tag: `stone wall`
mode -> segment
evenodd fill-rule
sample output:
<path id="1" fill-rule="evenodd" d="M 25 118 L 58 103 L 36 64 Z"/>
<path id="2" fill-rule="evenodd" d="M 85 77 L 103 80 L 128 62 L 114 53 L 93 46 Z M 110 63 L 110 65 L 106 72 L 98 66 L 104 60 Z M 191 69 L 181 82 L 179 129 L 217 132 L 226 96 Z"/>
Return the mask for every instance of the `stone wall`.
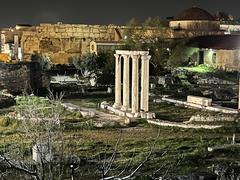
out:
<path id="1" fill-rule="evenodd" d="M 111 42 L 120 42 L 124 37 L 124 32 L 127 28 L 126 26 L 104 25 L 92 25 L 70 24 L 59 24 L 41 24 L 37 26 L 35 31 L 30 30 L 22 32 L 21 43 L 21 47 L 23 48 L 24 56 L 24 60 L 31 60 L 31 56 L 36 53 L 44 54 L 50 57 L 51 61 L 55 64 L 69 64 L 72 57 L 77 56 L 84 54 L 90 53 L 90 41 Z M 137 27 L 133 29 L 135 33 L 143 33 L 144 37 L 148 38 L 152 36 L 156 37 L 159 36 L 163 36 L 167 38 L 171 38 L 171 30 L 168 28 L 161 28 L 163 29 L 153 28 L 149 27 L 143 32 L 141 27 Z"/>
<path id="2" fill-rule="evenodd" d="M 0 63 L 0 90 L 7 89 L 10 93 L 17 94 L 21 93 L 25 90 L 29 91 L 30 92 L 33 90 L 39 89 L 48 84 L 44 83 L 42 74 L 38 64 L 33 62 L 29 63 L 27 62 L 25 63 L 10 64 Z"/>
<path id="3" fill-rule="evenodd" d="M 124 26 L 106 25 L 94 25 L 72 24 L 63 24 L 60 23 L 56 24 L 41 24 L 29 30 L 26 29 L 22 31 L 21 36 L 21 46 L 23 50 L 24 54 L 24 60 L 31 60 L 31 56 L 36 53 L 45 55 L 49 57 L 54 64 L 70 64 L 72 57 L 77 56 L 84 54 L 90 53 L 90 42 L 94 41 L 105 42 L 120 42 L 124 37 L 124 32 L 128 27 Z M 153 37 L 176 38 L 186 38 L 205 35 L 210 35 L 223 34 L 224 32 L 216 28 L 211 28 L 207 30 L 202 31 L 196 30 L 175 30 L 171 28 L 152 28 L 150 27 L 144 30 L 140 27 L 135 27 L 133 32 L 137 35 L 139 32 L 146 39 Z M 220 26 L 214 22 L 211 24 L 207 23 L 208 26 Z"/>
<path id="4" fill-rule="evenodd" d="M 204 31 L 188 30 L 171 30 L 171 38 L 177 39 L 182 38 L 190 38 L 199 36 L 214 35 L 223 35 L 224 33 L 224 31 L 220 31 L 216 30 L 217 31 L 211 30 L 213 31 L 209 30 L 211 31 Z"/>
<path id="5" fill-rule="evenodd" d="M 25 60 L 31 60 L 31 55 L 35 53 L 46 54 L 49 56 L 53 63 L 60 64 L 68 64 L 71 57 L 76 56 L 83 54 L 89 53 L 90 49 L 89 45 L 92 40 L 97 41 L 120 41 L 122 38 L 124 27 L 120 26 L 116 26 L 110 25 L 106 26 L 94 25 L 86 25 L 64 24 L 39 24 L 41 25 L 36 27 L 36 31 L 24 31 L 22 35 L 21 42 L 21 47 L 23 47 L 24 55 Z"/>
<path id="6" fill-rule="evenodd" d="M 240 68 L 240 61 L 239 63 L 240 55 L 240 50 L 219 50 L 215 51 L 216 53 L 216 66 L 223 69 L 230 70 L 239 70 Z"/>
<path id="7" fill-rule="evenodd" d="M 207 50 L 209 51 L 204 51 L 204 63 L 210 65 L 226 70 L 239 70 L 240 68 L 240 61 L 239 63 L 240 55 L 240 50 Z M 215 58 L 213 57 L 214 55 L 215 57 Z"/>

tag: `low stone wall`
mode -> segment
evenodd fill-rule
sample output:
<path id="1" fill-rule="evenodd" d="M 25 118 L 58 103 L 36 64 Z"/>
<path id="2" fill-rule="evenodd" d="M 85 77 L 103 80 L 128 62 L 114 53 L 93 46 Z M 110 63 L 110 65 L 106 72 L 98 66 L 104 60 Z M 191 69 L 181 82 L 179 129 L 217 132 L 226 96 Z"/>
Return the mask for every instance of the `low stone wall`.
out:
<path id="1" fill-rule="evenodd" d="M 212 99 L 203 97 L 193 96 L 189 95 L 188 97 L 187 95 L 187 101 L 188 103 L 192 103 L 205 106 L 211 106 L 212 103 Z"/>
<path id="2" fill-rule="evenodd" d="M 180 123 L 172 122 L 164 121 L 157 119 L 153 119 L 155 120 L 147 120 L 148 123 L 160 126 L 173 127 L 183 128 L 186 129 L 215 129 L 223 127 L 220 125 L 204 125 L 188 124 Z"/>
<path id="3" fill-rule="evenodd" d="M 25 90 L 31 92 L 38 89 L 42 88 L 48 84 L 47 81 L 43 82 L 43 79 L 47 80 L 47 78 L 44 78 L 41 70 L 38 64 L 33 62 L 29 63 L 24 63 L 8 64 L 0 62 L 0 90 L 7 89 L 10 93 L 17 94 L 21 93 Z"/>
<path id="4" fill-rule="evenodd" d="M 234 116 L 222 116 L 218 115 L 214 116 L 207 116 L 197 115 L 195 116 L 191 116 L 190 120 L 185 123 L 196 122 L 227 122 L 225 121 L 232 122 L 237 121 L 239 119 L 237 115 L 236 116 L 232 115 Z"/>
<path id="5" fill-rule="evenodd" d="M 205 106 L 197 104 L 191 103 L 185 101 L 177 100 L 169 98 L 164 97 L 161 99 L 156 99 L 155 102 L 159 102 L 164 101 L 176 104 L 181 105 L 188 107 L 200 109 L 207 110 L 211 111 L 224 113 L 227 114 L 237 114 L 240 112 L 236 109 L 235 109 L 224 107 L 219 106 L 215 105 L 211 106 Z"/>

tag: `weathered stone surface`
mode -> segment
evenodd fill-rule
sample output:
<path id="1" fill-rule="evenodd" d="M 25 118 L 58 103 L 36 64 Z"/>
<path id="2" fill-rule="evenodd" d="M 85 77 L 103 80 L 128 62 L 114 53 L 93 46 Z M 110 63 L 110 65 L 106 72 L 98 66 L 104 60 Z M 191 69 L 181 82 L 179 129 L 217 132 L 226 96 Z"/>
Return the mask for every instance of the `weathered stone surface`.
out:
<path id="1" fill-rule="evenodd" d="M 201 84 L 205 85 L 203 84 L 214 85 L 232 85 L 235 83 L 233 82 L 221 79 L 216 77 L 212 77 L 208 75 L 197 75 L 199 74 L 193 76 L 193 78 L 198 82 L 196 83 L 201 85 Z"/>
<path id="2" fill-rule="evenodd" d="M 238 119 L 237 116 L 225 116 L 227 115 L 223 116 L 218 115 L 214 116 L 209 116 L 195 115 L 197 116 L 192 116 L 188 122 L 186 123 L 193 122 L 219 122 L 219 121 L 221 122 L 232 121 L 232 122 L 237 120 Z"/>
<path id="3" fill-rule="evenodd" d="M 203 97 L 193 96 L 187 96 L 187 101 L 188 103 L 192 103 L 201 105 L 206 106 L 211 106 L 212 102 L 212 99 Z"/>
<path id="4" fill-rule="evenodd" d="M 26 91 L 31 90 L 35 90 L 43 87 L 43 84 L 48 84 L 47 82 L 43 83 L 43 75 L 38 64 L 36 63 L 30 62 L 32 63 L 24 63 L 10 64 L 0 63 L 0 89 L 6 89 L 11 93 L 16 94 L 21 93 L 26 90 Z"/>
<path id="5" fill-rule="evenodd" d="M 31 59 L 31 55 L 35 52 L 39 53 L 39 54 L 48 52 L 50 54 L 62 52 L 68 54 L 68 56 L 64 56 L 60 59 L 56 56 L 51 57 L 52 62 L 58 64 L 69 64 L 68 57 L 71 56 L 86 54 L 90 53 L 89 45 L 91 41 L 120 41 L 123 37 L 123 33 L 126 28 L 125 26 L 103 25 L 95 25 L 73 24 L 63 24 L 59 23 L 57 24 L 42 24 L 36 27 L 36 31 L 29 31 L 27 30 L 22 32 L 21 43 L 22 48 L 23 46 L 24 55 L 24 59 L 29 60 Z M 165 31 L 153 29 L 150 29 L 150 35 L 153 35 L 153 32 L 161 33 L 165 33 Z M 66 43 L 75 44 L 74 47 L 69 48 L 69 46 L 66 46 Z"/>
<path id="6" fill-rule="evenodd" d="M 79 106 L 75 105 L 71 103 L 62 103 L 63 107 L 70 111 L 79 111 L 80 110 Z"/>
<path id="7" fill-rule="evenodd" d="M 49 153 L 53 150 L 52 149 L 51 145 L 50 145 L 46 143 L 38 143 L 34 145 L 32 149 L 32 156 L 34 161 L 40 163 L 42 161 L 47 162 L 51 161 L 51 160 L 53 156 L 53 154 Z"/>
<path id="8" fill-rule="evenodd" d="M 85 118 L 86 117 L 90 118 L 95 117 L 96 114 L 95 111 L 91 110 L 85 111 L 87 110 L 81 110 L 80 112 L 83 118 L 84 117 Z"/>

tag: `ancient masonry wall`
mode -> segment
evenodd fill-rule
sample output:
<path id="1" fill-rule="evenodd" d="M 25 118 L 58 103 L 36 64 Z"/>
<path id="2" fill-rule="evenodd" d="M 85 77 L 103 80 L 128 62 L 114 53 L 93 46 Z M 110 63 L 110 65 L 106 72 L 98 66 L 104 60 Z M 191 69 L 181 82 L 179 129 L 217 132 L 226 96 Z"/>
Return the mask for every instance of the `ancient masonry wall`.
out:
<path id="1" fill-rule="evenodd" d="M 60 64 L 67 64 L 71 61 L 71 57 L 76 56 L 83 54 L 89 53 L 90 50 L 89 45 L 92 40 L 97 41 L 119 41 L 122 37 L 122 35 L 125 27 L 109 25 L 108 26 L 92 25 L 85 25 L 63 24 L 39 24 L 41 25 L 36 27 L 36 31 L 23 31 L 21 42 L 21 47 L 23 47 L 24 57 L 26 60 L 30 60 L 32 55 L 38 53 L 44 54 L 48 55 L 53 63 Z"/>
<path id="2" fill-rule="evenodd" d="M 12 64 L 0 63 L 0 89 L 7 89 L 10 93 L 17 94 L 23 93 L 25 90 L 29 92 L 45 87 L 49 85 L 45 80 L 46 80 L 43 75 L 38 64 L 36 63 L 30 62 L 26 62 L 22 63 Z"/>
<path id="3" fill-rule="evenodd" d="M 216 55 L 216 66 L 223 69 L 228 70 L 239 70 L 240 66 L 239 60 L 240 58 L 240 50 L 217 50 L 215 51 Z"/>
<path id="4" fill-rule="evenodd" d="M 124 32 L 127 27 L 126 26 L 104 25 L 94 25 L 72 24 L 41 24 L 38 26 L 36 26 L 35 30 L 26 30 L 22 31 L 21 42 L 21 47 L 23 48 L 24 56 L 24 60 L 31 60 L 31 56 L 35 54 L 43 54 L 49 57 L 53 64 L 67 64 L 71 63 L 73 57 L 80 56 L 80 55 L 90 53 L 90 42 L 93 41 L 111 42 L 115 41 L 118 42 L 124 38 Z M 189 30 L 175 31 L 170 28 L 164 28 L 158 29 L 149 27 L 148 29 L 145 29 L 144 34 L 141 28 L 134 29 L 136 35 L 138 32 L 143 33 L 146 39 L 152 36 L 156 37 L 160 36 L 166 38 L 183 38 L 204 35 L 219 34 L 223 34 L 223 31 L 197 31 Z"/>
<path id="5" fill-rule="evenodd" d="M 238 70 L 240 67 L 239 58 L 240 60 L 240 50 L 216 50 L 212 51 L 205 51 L 204 54 L 204 63 L 210 65 L 214 66 L 218 68 L 231 71 L 234 70 Z M 214 55 L 215 53 L 215 58 L 213 57 Z"/>

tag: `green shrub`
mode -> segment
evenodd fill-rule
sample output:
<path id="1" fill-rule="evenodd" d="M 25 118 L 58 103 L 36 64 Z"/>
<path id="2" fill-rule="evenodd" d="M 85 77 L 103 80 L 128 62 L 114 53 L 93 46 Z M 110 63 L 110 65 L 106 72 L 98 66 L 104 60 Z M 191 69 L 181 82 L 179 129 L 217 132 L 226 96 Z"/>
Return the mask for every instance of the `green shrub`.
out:
<path id="1" fill-rule="evenodd" d="M 10 125 L 10 123 L 9 119 L 4 117 L 0 117 L 0 126 L 2 127 L 6 127 Z"/>

